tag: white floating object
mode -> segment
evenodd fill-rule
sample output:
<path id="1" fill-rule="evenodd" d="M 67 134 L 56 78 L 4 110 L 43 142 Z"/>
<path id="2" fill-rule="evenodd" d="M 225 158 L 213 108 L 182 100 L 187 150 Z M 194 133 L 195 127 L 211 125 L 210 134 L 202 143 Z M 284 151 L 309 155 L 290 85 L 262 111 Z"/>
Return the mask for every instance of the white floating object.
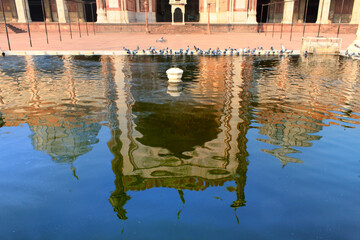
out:
<path id="1" fill-rule="evenodd" d="M 182 79 L 183 70 L 179 68 L 171 68 L 166 71 L 166 73 L 169 80 L 167 81 L 173 83 L 178 83 L 182 82 L 181 77 Z"/>

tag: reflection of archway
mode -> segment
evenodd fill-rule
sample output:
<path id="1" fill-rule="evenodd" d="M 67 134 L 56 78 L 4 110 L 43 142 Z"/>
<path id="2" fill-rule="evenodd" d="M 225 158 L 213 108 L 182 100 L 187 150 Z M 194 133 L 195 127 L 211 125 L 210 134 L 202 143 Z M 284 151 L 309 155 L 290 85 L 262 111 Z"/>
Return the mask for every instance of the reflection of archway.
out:
<path id="1" fill-rule="evenodd" d="M 156 3 L 156 21 L 159 22 L 171 22 L 171 7 L 169 3 L 169 0 L 157 0 Z"/>
<path id="2" fill-rule="evenodd" d="M 176 8 L 174 12 L 174 22 L 182 22 L 183 20 L 183 14 L 180 8 Z"/>
<path id="3" fill-rule="evenodd" d="M 31 20 L 35 22 L 38 21 L 44 21 L 43 9 L 42 7 L 41 0 L 29 0 L 29 8 Z"/>
<path id="4" fill-rule="evenodd" d="M 257 21 L 258 23 L 262 22 L 263 23 L 267 22 L 267 20 L 268 14 L 267 16 L 268 10 L 268 6 L 263 6 L 263 8 L 262 9 L 262 4 L 267 4 L 271 1 L 269 0 L 258 0 L 257 3 Z M 261 12 L 262 10 L 262 14 Z"/>

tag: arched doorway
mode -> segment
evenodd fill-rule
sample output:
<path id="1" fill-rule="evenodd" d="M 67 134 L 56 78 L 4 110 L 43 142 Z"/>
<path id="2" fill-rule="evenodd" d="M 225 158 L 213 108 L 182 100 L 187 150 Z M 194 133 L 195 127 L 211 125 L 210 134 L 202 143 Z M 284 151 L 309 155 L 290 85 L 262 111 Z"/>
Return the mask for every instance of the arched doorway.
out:
<path id="1" fill-rule="evenodd" d="M 306 13 L 305 12 L 304 15 L 305 17 L 305 13 L 306 15 L 306 22 L 309 23 L 315 23 L 317 19 L 318 12 L 319 6 L 319 0 L 311 0 L 313 1 L 308 1 L 307 15 Z"/>
<path id="2" fill-rule="evenodd" d="M 44 21 L 43 9 L 41 0 L 28 0 L 30 15 L 32 21 L 35 22 L 40 21 Z"/>
<path id="3" fill-rule="evenodd" d="M 189 0 L 188 2 L 187 0 L 187 5 L 185 5 L 185 21 L 188 22 L 199 22 L 200 15 L 199 12 L 199 0 Z"/>
<path id="4" fill-rule="evenodd" d="M 171 5 L 169 4 L 169 0 L 157 0 L 156 3 L 156 21 L 159 22 L 170 22 L 172 21 L 171 12 Z"/>
<path id="5" fill-rule="evenodd" d="M 97 17 L 96 10 L 97 9 L 96 2 L 93 2 L 93 0 L 85 0 L 84 5 L 85 16 L 84 17 L 86 22 L 95 22 L 97 21 Z"/>
<path id="6" fill-rule="evenodd" d="M 256 18 L 258 23 L 263 23 L 267 22 L 268 12 L 268 10 L 269 6 L 267 5 L 263 6 L 263 4 L 267 4 L 271 1 L 269 0 L 258 0 L 257 3 L 257 10 L 256 8 L 257 13 Z"/>
<path id="7" fill-rule="evenodd" d="M 174 22 L 183 22 L 183 16 L 182 12 L 180 8 L 176 8 L 174 12 Z"/>

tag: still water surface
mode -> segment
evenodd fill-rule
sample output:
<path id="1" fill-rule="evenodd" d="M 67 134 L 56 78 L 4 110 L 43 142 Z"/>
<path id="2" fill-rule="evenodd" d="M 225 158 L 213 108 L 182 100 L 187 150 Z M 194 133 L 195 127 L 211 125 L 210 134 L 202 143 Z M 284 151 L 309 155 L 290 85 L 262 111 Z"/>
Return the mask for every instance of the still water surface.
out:
<path id="1" fill-rule="evenodd" d="M 138 57 L 116 56 L 74 57 L 25 56 L 1 58 L 0 66 L 0 239 L 360 239 L 360 63 L 337 57 L 300 58 L 259 57 Z M 179 85 L 168 85 L 165 71 L 173 65 L 184 69 L 183 83 Z"/>

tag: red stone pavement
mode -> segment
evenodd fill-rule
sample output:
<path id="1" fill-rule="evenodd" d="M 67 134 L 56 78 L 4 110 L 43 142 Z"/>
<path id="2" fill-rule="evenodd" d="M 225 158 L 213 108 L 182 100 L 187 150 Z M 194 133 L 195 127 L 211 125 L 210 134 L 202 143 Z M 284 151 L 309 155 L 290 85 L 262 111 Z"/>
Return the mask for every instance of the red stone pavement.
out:
<path id="1" fill-rule="evenodd" d="M 280 49 L 282 44 L 288 49 L 299 50 L 301 46 L 302 33 L 294 33 L 290 42 L 290 32 L 283 33 L 281 40 L 280 33 L 274 33 L 273 37 L 271 32 L 267 33 L 240 33 L 236 32 L 204 34 L 157 34 L 135 33 L 116 33 L 112 32 L 106 33 L 94 33 L 89 30 L 89 35 L 83 32 L 81 39 L 78 32 L 73 32 L 73 37 L 71 40 L 69 32 L 62 31 L 62 41 L 60 42 L 58 33 L 54 32 L 49 32 L 49 44 L 47 44 L 45 32 L 31 32 L 33 47 L 30 47 L 28 33 L 10 33 L 9 35 L 11 46 L 11 50 L 22 50 L 20 51 L 31 50 L 41 51 L 52 50 L 56 51 L 69 50 L 90 51 L 123 50 L 123 46 L 130 49 L 135 49 L 138 45 L 141 49 L 153 46 L 158 49 L 168 47 L 174 49 L 186 48 L 188 44 L 192 49 L 194 44 L 201 49 L 216 48 L 224 49 L 229 47 L 238 48 L 254 47 L 261 46 L 268 50 L 272 46 L 276 49 Z M 354 34 L 340 34 L 339 37 L 342 38 L 342 50 L 345 50 L 353 41 L 357 36 Z M 8 51 L 8 45 L 5 33 L 0 33 L 0 48 L 4 51 Z M 162 35 L 166 41 L 165 43 L 156 42 Z M 322 36 L 332 37 L 336 37 L 336 34 L 329 35 L 323 33 Z M 315 36 L 315 33 L 309 33 L 304 36 Z"/>

